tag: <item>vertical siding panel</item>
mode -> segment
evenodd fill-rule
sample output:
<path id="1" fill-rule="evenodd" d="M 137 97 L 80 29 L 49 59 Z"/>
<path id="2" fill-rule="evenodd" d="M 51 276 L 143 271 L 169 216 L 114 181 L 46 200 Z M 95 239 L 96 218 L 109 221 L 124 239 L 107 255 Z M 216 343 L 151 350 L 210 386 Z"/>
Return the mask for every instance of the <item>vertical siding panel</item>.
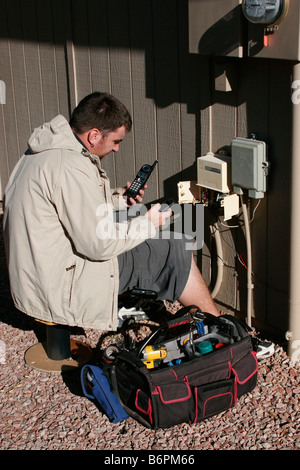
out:
<path id="1" fill-rule="evenodd" d="M 253 133 L 257 134 L 259 129 L 258 138 L 267 138 L 268 134 L 268 96 L 269 76 L 268 65 L 267 61 L 251 59 L 238 62 L 238 95 L 237 122 L 237 129 L 239 134 L 248 137 Z"/>
<path id="2" fill-rule="evenodd" d="M 110 51 L 109 47 L 108 28 L 108 21 L 107 0 L 89 0 L 87 4 L 88 10 L 89 31 L 90 51 L 90 57 L 91 79 L 92 91 L 98 91 L 111 93 Z M 107 172 L 110 178 L 112 186 L 116 187 L 115 166 L 115 158 L 113 154 L 110 154 L 103 162 L 103 167 Z M 123 181 L 121 185 L 126 184 Z"/>
<path id="3" fill-rule="evenodd" d="M 207 152 L 212 151 L 212 145 L 211 141 L 212 129 L 211 118 L 212 110 L 210 104 L 209 106 L 202 110 L 201 111 L 200 119 L 201 133 L 201 151 L 199 156 L 204 156 Z"/>
<path id="4" fill-rule="evenodd" d="M 134 174 L 145 163 L 153 163 L 157 157 L 156 136 L 156 114 L 155 105 L 153 99 L 147 97 L 147 86 L 148 82 L 152 83 L 153 77 L 153 55 L 152 18 L 151 1 L 141 2 L 138 0 L 131 0 L 129 4 L 130 8 L 130 36 L 132 56 L 131 55 L 132 71 L 132 94 L 134 117 L 134 123 L 135 152 L 136 156 Z M 145 203 L 154 200 L 158 198 L 158 166 L 147 183 L 148 187 L 144 199 Z M 131 180 L 134 176 L 135 175 L 131 175 Z"/>
<path id="5" fill-rule="evenodd" d="M 108 36 L 107 13 L 107 0 L 88 0 L 87 5 L 89 32 L 90 56 L 91 81 L 92 91 L 110 92 L 110 72 L 109 59 Z"/>
<path id="6" fill-rule="evenodd" d="M 208 151 L 212 151 L 211 144 L 211 107 L 212 103 L 211 88 L 210 81 L 211 83 L 210 70 L 210 57 L 199 57 L 198 59 L 200 63 L 199 68 L 200 66 L 199 88 L 200 92 L 200 105 L 199 109 L 200 119 L 200 144 L 199 153 L 197 156 L 205 155 Z"/>
<path id="7" fill-rule="evenodd" d="M 2 201 L 4 189 L 8 181 L 9 175 L 9 165 L 7 149 L 6 136 L 6 131 L 4 111 L 3 107 L 6 105 L 0 104 L 0 140 L 1 144 L 0 159 L 0 200 Z M 0 54 L 1 52 L 1 43 L 0 45 Z"/>
<path id="8" fill-rule="evenodd" d="M 211 84 L 213 105 L 212 108 L 212 151 L 216 152 L 221 148 L 225 146 L 231 145 L 231 141 L 235 138 L 237 127 L 237 93 L 236 78 L 238 62 L 239 59 L 225 59 L 225 60 L 213 58 L 211 62 Z M 231 91 L 220 91 L 216 86 L 216 79 L 224 72 L 224 80 L 227 76 L 231 87 Z"/>
<path id="9" fill-rule="evenodd" d="M 56 79 L 58 107 L 58 113 L 63 115 L 68 119 L 70 115 L 71 108 L 69 84 L 68 79 L 68 67 L 66 63 L 67 59 L 66 52 L 66 45 L 68 40 L 67 36 L 68 32 L 67 22 L 70 21 L 70 13 L 69 4 L 64 1 L 57 2 L 53 0 L 52 5 L 53 36 L 54 46 L 54 55 Z"/>
<path id="10" fill-rule="evenodd" d="M 4 0 L 0 0 L 0 7 L 2 14 L 0 17 L 0 29 L 3 33 L 3 37 L 0 38 L 0 79 L 5 83 L 6 89 L 6 104 L 0 104 L 0 140 L 1 144 L 0 149 L 0 199 L 2 200 L 4 190 L 8 180 L 10 172 L 9 163 L 9 158 L 7 144 L 7 127 L 8 123 L 7 121 L 8 115 L 9 108 L 12 112 L 13 120 L 15 120 L 14 110 L 11 106 L 12 100 L 12 83 L 11 70 L 9 66 L 10 61 L 9 50 L 9 46 L 7 36 L 6 9 Z M 7 103 L 11 103 L 8 107 Z"/>
<path id="11" fill-rule="evenodd" d="M 180 124 L 179 87 L 178 52 L 178 47 L 177 2 L 170 0 L 166 0 L 162 2 L 159 0 L 153 0 L 153 20 L 154 42 L 154 60 L 155 74 L 154 78 L 155 82 L 157 113 L 157 138 L 159 166 L 159 185 L 160 197 L 165 195 L 177 197 L 177 188 L 174 175 L 180 176 L 181 166 L 181 147 Z"/>
<path id="12" fill-rule="evenodd" d="M 291 166 L 292 126 L 291 80 L 292 72 L 292 65 L 289 61 L 269 60 L 269 118 L 268 122 L 269 128 L 269 156 L 271 163 L 270 173 L 268 178 L 269 186 L 267 194 L 267 236 L 265 243 L 267 254 L 267 280 L 268 286 L 267 295 L 268 311 L 266 317 L 266 322 L 284 330 L 288 329 L 287 317 L 285 313 L 288 312 L 289 280 L 290 234 L 290 196 Z M 258 235 L 256 246 L 260 246 L 260 239 Z"/>
<path id="13" fill-rule="evenodd" d="M 65 61 L 66 63 L 67 85 L 68 87 L 69 105 L 70 114 L 74 108 L 78 103 L 77 76 L 76 66 L 75 59 L 75 47 L 73 41 L 73 25 L 72 4 L 75 3 L 71 0 L 60 0 L 63 2 L 65 10 L 65 26 L 66 36 L 65 53 L 66 57 Z"/>
<path id="14" fill-rule="evenodd" d="M 237 110 L 237 137 L 242 137 L 246 138 L 249 136 L 248 133 L 247 111 L 247 103 L 245 102 L 240 102 L 242 103 L 238 103 Z"/>
<path id="15" fill-rule="evenodd" d="M 40 70 L 42 86 L 42 91 L 44 107 L 44 119 L 46 122 L 50 120 L 58 114 L 59 110 L 58 91 L 56 69 L 56 63 L 54 43 L 52 17 L 52 4 L 51 0 L 41 2 L 36 0 L 37 26 L 38 31 L 37 38 L 39 42 L 39 50 Z"/>
<path id="16" fill-rule="evenodd" d="M 212 107 L 212 151 L 216 152 L 225 145 L 230 145 L 232 140 L 236 134 L 236 112 L 235 108 L 221 103 L 215 103 Z"/>
<path id="17" fill-rule="evenodd" d="M 90 61 L 89 38 L 89 28 L 87 12 L 87 4 L 86 0 L 73 0 L 71 3 L 71 16 L 72 22 L 73 44 L 72 58 L 74 60 L 75 82 L 77 101 L 76 106 L 80 100 L 92 91 Z"/>
<path id="18" fill-rule="evenodd" d="M 269 131 L 268 127 L 269 115 L 269 70 L 267 61 L 246 59 L 239 64 L 238 84 L 239 83 L 238 91 L 237 128 L 239 135 L 249 137 L 252 133 L 257 134 L 258 139 L 268 141 Z M 267 308 L 266 298 L 268 252 L 267 246 L 268 242 L 267 209 L 269 193 L 267 192 L 258 209 L 255 214 L 255 220 L 250 224 L 252 241 L 253 275 L 254 290 L 253 295 L 254 302 L 253 304 L 255 316 L 264 322 Z M 242 311 L 246 312 L 246 287 L 239 292 Z M 244 250 L 243 254 L 246 254 L 244 239 L 237 239 L 237 251 Z M 250 199 L 250 218 L 257 201 Z M 246 286 L 246 273 L 240 280 L 240 286 Z"/>
<path id="19" fill-rule="evenodd" d="M 7 16 L 1 15 L 1 22 L 6 20 L 6 25 L 2 25 L 7 32 L 8 42 L 7 57 L 2 57 L 5 62 L 5 66 L 1 67 L 1 70 L 6 70 L 7 75 L 4 79 L 7 87 L 6 105 L 4 107 L 4 112 L 6 129 L 6 138 L 9 162 L 9 171 L 11 172 L 24 150 L 26 150 L 26 144 L 32 129 L 30 117 L 27 90 L 27 79 L 24 66 L 24 53 L 22 35 L 21 10 L 18 2 L 7 1 L 2 11 L 6 12 Z"/>
<path id="20" fill-rule="evenodd" d="M 131 69 L 131 55 L 129 37 L 129 29 L 128 2 L 123 0 L 110 0 L 107 5 L 108 11 L 108 17 L 111 72 L 111 93 L 119 99 L 128 109 L 132 115 L 132 92 Z M 122 186 L 126 184 L 127 179 L 131 180 L 134 174 L 135 167 L 134 160 L 134 128 L 125 138 L 120 147 L 119 153 L 113 156 L 111 154 L 102 162 L 112 179 L 111 170 L 108 166 L 115 162 L 115 186 Z"/>
<path id="21" fill-rule="evenodd" d="M 215 80 L 220 71 L 226 73 L 229 68 L 233 69 L 235 65 L 235 59 L 225 59 L 224 61 L 217 58 L 211 58 L 210 65 L 210 81 L 212 104 L 209 111 L 210 129 L 210 140 L 209 144 L 212 152 L 216 153 L 225 147 L 230 146 L 232 140 L 236 137 L 237 115 L 236 109 L 237 99 L 237 87 L 232 78 L 231 85 L 233 90 L 229 91 L 220 91 L 216 89 Z M 236 253 L 235 248 L 237 236 L 237 231 L 226 227 L 234 224 L 230 223 L 223 225 L 223 214 L 212 213 L 212 215 L 218 223 L 218 229 L 221 235 L 223 254 L 224 268 L 223 281 L 219 292 L 216 299 L 224 305 L 227 311 L 237 309 L 237 303 L 236 266 L 235 267 Z M 212 256 L 215 267 L 217 262 L 217 257 L 214 249 Z"/>
<path id="22" fill-rule="evenodd" d="M 200 78 L 200 64 L 199 57 L 188 53 L 189 48 L 188 39 L 188 6 L 187 2 L 182 2 L 178 1 L 178 37 L 179 69 L 180 104 L 181 134 L 181 143 L 182 147 L 181 154 L 181 163 L 184 179 L 197 180 L 196 168 L 197 146 L 197 142 L 200 138 L 199 131 L 197 124 L 197 118 L 200 111 L 200 88 L 199 84 Z"/>
<path id="23" fill-rule="evenodd" d="M 21 6 L 22 24 L 24 44 L 24 51 L 25 73 L 27 83 L 28 99 L 31 124 L 32 128 L 39 126 L 45 121 L 43 91 L 42 86 L 43 88 L 41 73 L 40 53 L 38 39 L 38 34 L 35 1 L 33 0 L 29 0 L 25 2 L 21 2 Z"/>
<path id="24" fill-rule="evenodd" d="M 213 105 L 212 108 L 212 121 L 213 125 L 212 140 L 212 151 L 215 152 L 222 147 L 230 145 L 233 138 L 235 138 L 237 129 L 237 98 L 238 94 L 237 79 L 237 71 L 239 59 L 227 58 L 228 59 L 212 58 L 211 63 L 211 85 Z M 231 87 L 231 91 L 220 91 L 216 85 L 216 79 L 220 77 L 222 76 L 229 81 Z"/>
<path id="25" fill-rule="evenodd" d="M 181 151 L 181 168 L 184 172 L 184 179 L 191 179 L 197 180 L 196 165 L 196 160 L 195 156 L 196 148 L 196 116 L 188 112 L 188 105 L 185 103 L 181 103 L 180 108 L 180 121 L 181 143 L 182 150 Z"/>

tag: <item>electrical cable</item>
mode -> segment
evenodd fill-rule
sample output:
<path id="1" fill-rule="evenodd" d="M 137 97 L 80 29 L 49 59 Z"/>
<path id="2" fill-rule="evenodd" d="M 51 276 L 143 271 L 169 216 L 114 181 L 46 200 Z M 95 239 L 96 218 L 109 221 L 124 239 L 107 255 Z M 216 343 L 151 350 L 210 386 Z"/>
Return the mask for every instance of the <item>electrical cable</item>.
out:
<path id="1" fill-rule="evenodd" d="M 252 313 L 252 300 L 253 294 L 252 273 L 252 255 L 251 238 L 249 222 L 248 211 L 247 205 L 244 201 L 242 194 L 240 197 L 244 220 L 245 234 L 247 250 L 247 323 L 251 328 L 252 320 L 251 321 Z"/>

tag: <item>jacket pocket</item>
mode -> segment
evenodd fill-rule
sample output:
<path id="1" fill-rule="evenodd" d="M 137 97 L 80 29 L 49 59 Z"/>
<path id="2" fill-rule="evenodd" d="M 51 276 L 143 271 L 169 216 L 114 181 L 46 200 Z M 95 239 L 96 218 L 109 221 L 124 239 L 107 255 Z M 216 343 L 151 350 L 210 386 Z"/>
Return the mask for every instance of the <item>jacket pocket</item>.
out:
<path id="1" fill-rule="evenodd" d="M 65 268 L 65 273 L 64 294 L 64 298 L 63 298 L 65 306 L 69 308 L 71 307 L 75 280 L 76 263 L 74 261 L 74 263 Z"/>

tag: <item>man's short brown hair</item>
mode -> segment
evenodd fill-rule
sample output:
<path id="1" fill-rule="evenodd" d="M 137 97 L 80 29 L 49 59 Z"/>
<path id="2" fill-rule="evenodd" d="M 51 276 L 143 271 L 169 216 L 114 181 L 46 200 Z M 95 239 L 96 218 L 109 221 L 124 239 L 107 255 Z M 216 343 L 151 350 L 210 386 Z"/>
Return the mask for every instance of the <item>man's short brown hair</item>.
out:
<path id="1" fill-rule="evenodd" d="M 81 100 L 71 115 L 70 124 L 75 133 L 81 134 L 93 128 L 96 128 L 104 134 L 108 134 L 113 131 L 124 125 L 127 133 L 131 130 L 132 122 L 130 114 L 125 106 L 116 98 L 114 96 L 107 93 L 97 92 L 93 92 Z"/>

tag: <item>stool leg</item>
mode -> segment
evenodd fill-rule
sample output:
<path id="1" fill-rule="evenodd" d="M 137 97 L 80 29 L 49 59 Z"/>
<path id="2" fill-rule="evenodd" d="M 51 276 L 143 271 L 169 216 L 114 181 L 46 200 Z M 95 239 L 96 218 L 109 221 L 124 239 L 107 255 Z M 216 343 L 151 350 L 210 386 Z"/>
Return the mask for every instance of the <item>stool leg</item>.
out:
<path id="1" fill-rule="evenodd" d="M 71 338 L 69 326 L 63 325 L 50 324 L 46 323 L 46 332 L 47 338 L 45 342 L 37 343 L 27 349 L 25 353 L 25 362 L 32 367 L 40 371 L 51 372 L 64 372 L 71 371 L 87 363 L 91 358 L 93 354 L 92 349 L 86 344 L 82 343 L 78 340 Z"/>
<path id="2" fill-rule="evenodd" d="M 71 353 L 70 348 L 70 334 L 69 327 L 64 325 L 47 325 L 47 354 L 49 359 L 56 360 L 61 360 L 69 358 Z"/>

